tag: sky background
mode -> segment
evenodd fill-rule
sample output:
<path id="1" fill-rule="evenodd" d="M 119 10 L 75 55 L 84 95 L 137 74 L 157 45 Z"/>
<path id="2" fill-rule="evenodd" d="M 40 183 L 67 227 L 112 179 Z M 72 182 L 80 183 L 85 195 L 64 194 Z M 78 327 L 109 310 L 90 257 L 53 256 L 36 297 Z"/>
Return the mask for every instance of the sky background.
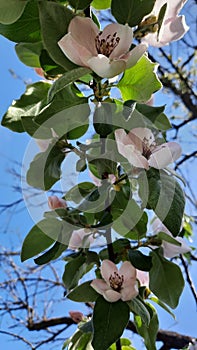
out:
<path id="1" fill-rule="evenodd" d="M 1 36 L 0 39 L 0 75 L 1 79 L 0 110 L 1 118 L 7 110 L 13 99 L 17 99 L 25 90 L 25 82 L 30 83 L 39 80 L 33 69 L 27 67 L 19 61 L 15 52 L 13 43 Z M 8 173 L 10 169 L 18 168 L 17 165 L 22 163 L 23 157 L 30 138 L 26 133 L 20 134 L 15 133 L 3 127 L 0 127 L 0 155 L 1 159 L 0 182 L 1 199 L 0 204 L 7 204 L 21 197 L 19 192 L 13 190 L 12 186 L 15 180 L 12 174 Z M 196 306 L 187 285 L 187 283 L 181 298 L 179 307 L 175 310 L 176 318 L 176 322 L 165 312 L 160 309 L 159 316 L 161 328 L 182 333 L 188 335 L 197 336 L 197 319 Z M 20 249 L 20 243 L 34 224 L 27 210 L 20 210 L 23 206 L 23 202 L 16 210 L 15 215 L 9 211 L 1 216 L 1 246 L 7 249 L 11 247 Z M 9 337 L 0 335 L 1 349 L 13 350 L 13 343 L 15 350 L 24 350 L 26 346 L 16 341 L 11 341 Z M 191 150 L 191 141 L 189 138 L 189 130 L 186 130 L 183 145 L 184 152 Z M 157 92 L 155 101 L 157 105 L 167 103 L 169 103 L 168 97 Z M 0 327 L 3 328 L 9 320 L 7 319 L 1 320 Z M 134 344 L 136 344 L 138 350 L 141 348 L 141 343 L 134 338 Z M 71 306 L 64 302 L 65 310 L 66 315 Z M 57 312 L 64 316 L 61 304 Z M 191 176 L 191 184 L 195 186 L 194 176 Z M 193 277 L 195 276 L 194 266 L 191 270 Z M 77 307 L 72 305 L 72 309 Z M 193 169 L 194 174 L 197 170 Z"/>

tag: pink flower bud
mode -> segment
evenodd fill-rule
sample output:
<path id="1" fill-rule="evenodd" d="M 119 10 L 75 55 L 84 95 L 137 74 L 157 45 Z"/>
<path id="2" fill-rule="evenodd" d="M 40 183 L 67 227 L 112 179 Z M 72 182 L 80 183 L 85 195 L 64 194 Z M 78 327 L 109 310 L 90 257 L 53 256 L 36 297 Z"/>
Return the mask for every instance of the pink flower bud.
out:
<path id="1" fill-rule="evenodd" d="M 48 205 L 50 209 L 62 208 L 66 208 L 67 206 L 66 201 L 56 196 L 49 196 L 48 199 Z"/>
<path id="2" fill-rule="evenodd" d="M 72 320 L 76 323 L 78 323 L 82 321 L 84 316 L 83 313 L 82 313 L 78 311 L 70 311 L 69 314 Z"/>

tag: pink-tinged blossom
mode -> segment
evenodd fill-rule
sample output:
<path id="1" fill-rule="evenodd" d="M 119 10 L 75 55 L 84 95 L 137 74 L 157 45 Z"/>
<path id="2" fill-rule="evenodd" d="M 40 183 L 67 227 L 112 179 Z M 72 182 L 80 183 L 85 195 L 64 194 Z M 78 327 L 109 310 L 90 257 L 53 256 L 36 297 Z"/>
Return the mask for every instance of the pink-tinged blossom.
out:
<path id="1" fill-rule="evenodd" d="M 161 47 L 169 44 L 170 42 L 180 40 L 178 39 L 182 38 L 189 29 L 185 21 L 185 15 L 178 16 L 179 13 L 187 0 L 156 0 L 154 7 L 151 14 L 147 17 L 156 16 L 156 22 L 161 8 L 163 5 L 167 3 L 167 6 L 163 21 L 158 35 L 157 31 L 152 33 L 147 34 L 143 39 L 143 42 L 156 47 Z"/>
<path id="2" fill-rule="evenodd" d="M 140 283 L 140 286 L 145 286 L 149 288 L 149 273 L 145 271 L 139 270 L 137 268 L 136 273 L 137 273 L 136 277 Z"/>
<path id="3" fill-rule="evenodd" d="M 132 266 L 130 262 L 127 261 L 123 263 L 119 270 L 114 263 L 109 260 L 103 260 L 101 267 L 101 274 L 104 279 L 94 279 L 90 285 L 109 302 L 115 302 L 121 299 L 124 301 L 128 301 L 134 298 L 138 295 L 138 289 L 136 279 L 136 269 Z"/>
<path id="4" fill-rule="evenodd" d="M 54 195 L 55 196 L 49 196 L 48 199 L 48 204 L 49 208 L 53 210 L 59 208 L 67 208 L 67 206 L 66 201 L 61 198 L 58 197 Z"/>
<path id="5" fill-rule="evenodd" d="M 147 128 L 134 128 L 127 134 L 124 129 L 117 129 L 115 132 L 115 137 L 117 145 L 118 152 L 126 158 L 130 164 L 136 167 L 147 169 L 151 167 L 158 169 L 162 169 L 179 158 L 181 154 L 181 147 L 175 142 L 170 142 L 164 143 L 160 145 L 156 145 L 155 139 L 153 134 L 151 130 Z"/>
<path id="6" fill-rule="evenodd" d="M 76 323 L 77 323 L 81 322 L 84 318 L 84 317 L 83 313 L 82 313 L 78 311 L 70 311 L 69 314 L 72 320 Z"/>
<path id="7" fill-rule="evenodd" d="M 170 258 L 176 257 L 177 256 L 191 251 L 191 249 L 186 243 L 182 237 L 173 237 L 171 233 L 159 219 L 158 218 L 154 220 L 152 226 L 153 226 L 153 230 L 155 234 L 160 232 L 164 232 L 175 240 L 181 244 L 182 245 L 175 245 L 171 243 L 167 242 L 163 240 L 161 245 L 163 249 L 163 253 L 165 257 Z"/>
<path id="8" fill-rule="evenodd" d="M 86 229 L 82 228 L 83 229 L 75 230 L 73 231 L 69 243 L 68 248 L 74 250 L 81 248 L 86 248 L 90 246 L 94 241 L 94 239 L 92 235 L 90 230 L 85 228 Z"/>
<path id="9" fill-rule="evenodd" d="M 132 28 L 127 25 L 123 25 L 115 23 L 107 25 L 101 33 L 99 29 L 92 19 L 76 16 L 71 21 L 68 28 L 68 33 L 57 43 L 63 52 L 71 61 L 80 66 L 88 67 L 98 75 L 104 78 L 111 78 L 119 74 L 125 70 L 135 65 L 147 49 L 147 44 L 140 44 L 130 51 L 129 51 L 133 38 L 133 33 Z"/>

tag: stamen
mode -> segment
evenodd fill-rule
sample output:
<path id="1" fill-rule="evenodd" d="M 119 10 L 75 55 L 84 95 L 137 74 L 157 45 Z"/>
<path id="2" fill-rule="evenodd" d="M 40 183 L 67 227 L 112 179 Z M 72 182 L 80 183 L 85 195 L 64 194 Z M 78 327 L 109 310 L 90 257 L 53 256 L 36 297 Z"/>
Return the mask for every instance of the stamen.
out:
<path id="1" fill-rule="evenodd" d="M 110 56 L 110 55 L 118 44 L 120 40 L 120 37 L 117 36 L 117 32 L 116 32 L 112 35 L 113 34 L 108 34 L 106 38 L 100 39 L 102 32 L 98 32 L 100 33 L 96 36 L 95 41 L 96 47 L 98 54 L 102 54 L 108 57 Z"/>
<path id="2" fill-rule="evenodd" d="M 149 159 L 151 155 L 153 150 L 155 149 L 156 145 L 156 144 L 153 140 L 152 142 L 152 138 L 151 135 L 149 139 L 148 140 L 145 136 L 142 142 L 143 152 L 142 150 L 142 155 L 147 159 Z"/>
<path id="3" fill-rule="evenodd" d="M 114 274 L 110 276 L 109 280 L 110 284 L 110 287 L 114 290 L 118 292 L 120 292 L 120 291 L 122 287 L 122 285 L 124 281 L 124 276 L 122 275 L 120 275 L 116 272 L 114 272 Z"/>

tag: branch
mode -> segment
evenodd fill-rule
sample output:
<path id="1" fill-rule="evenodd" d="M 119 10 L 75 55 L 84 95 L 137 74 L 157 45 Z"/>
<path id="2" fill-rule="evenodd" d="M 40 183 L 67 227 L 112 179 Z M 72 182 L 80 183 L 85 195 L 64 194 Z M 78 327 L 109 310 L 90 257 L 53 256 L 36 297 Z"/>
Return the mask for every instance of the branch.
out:
<path id="1" fill-rule="evenodd" d="M 191 277 L 189 273 L 188 266 L 185 261 L 182 255 L 180 255 L 180 259 L 184 268 L 186 276 L 186 278 L 192 293 L 196 302 L 197 305 L 197 293 Z"/>

